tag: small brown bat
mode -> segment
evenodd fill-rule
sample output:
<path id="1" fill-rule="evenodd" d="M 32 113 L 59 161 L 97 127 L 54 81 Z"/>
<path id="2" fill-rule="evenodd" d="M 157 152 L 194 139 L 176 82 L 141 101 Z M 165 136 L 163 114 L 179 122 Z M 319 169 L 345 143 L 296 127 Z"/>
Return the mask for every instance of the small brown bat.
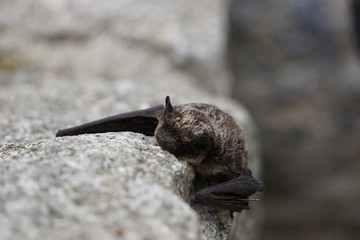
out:
<path id="1" fill-rule="evenodd" d="M 172 106 L 168 95 L 165 100 L 165 106 L 161 105 L 151 108 L 117 115 L 102 119 L 75 127 L 57 131 L 56 137 L 92 133 L 130 131 L 140 133 L 150 136 L 154 136 L 159 146 L 173 154 L 178 158 L 186 161 L 193 165 L 198 175 L 208 178 L 215 184 L 198 191 L 195 195 L 195 201 L 201 204 L 216 208 L 239 212 L 244 209 L 249 209 L 248 203 L 252 200 L 247 197 L 258 191 L 263 191 L 264 187 L 263 183 L 255 179 L 247 167 L 247 152 L 244 133 L 232 117 L 213 105 L 194 103 Z"/>

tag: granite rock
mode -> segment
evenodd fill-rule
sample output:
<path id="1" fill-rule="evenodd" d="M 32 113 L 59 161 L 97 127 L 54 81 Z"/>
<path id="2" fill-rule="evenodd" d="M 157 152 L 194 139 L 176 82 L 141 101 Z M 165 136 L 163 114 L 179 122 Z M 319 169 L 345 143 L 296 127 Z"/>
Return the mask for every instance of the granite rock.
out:
<path id="1" fill-rule="evenodd" d="M 1 211 L 0 216 L 2 239 L 71 239 L 75 238 L 92 239 L 199 239 L 199 223 L 196 213 L 183 200 L 189 199 L 189 192 L 194 174 L 192 168 L 186 163 L 181 161 L 152 143 L 151 139 L 140 134 L 130 133 L 109 133 L 41 140 L 25 144 L 21 143 L 6 144 L 0 149 L 1 188 L 0 193 Z"/>
<path id="2" fill-rule="evenodd" d="M 90 0 L 73 1 L 69 0 L 52 1 L 48 0 L 41 0 L 34 2 L 24 2 L 20 0 L 6 0 L 0 2 L 0 69 L 16 70 L 23 69 L 30 69 L 34 71 L 49 71 L 69 75 L 84 73 L 100 76 L 110 79 L 125 78 L 141 78 L 149 81 L 166 76 L 170 79 L 179 78 L 189 78 L 201 86 L 220 94 L 229 94 L 230 88 L 230 79 L 226 70 L 224 60 L 224 53 L 226 41 L 227 11 L 228 1 L 202 0 L 194 2 L 190 0 L 174 1 L 160 0 L 122 1 L 106 0 L 102 1 Z"/>
<path id="3" fill-rule="evenodd" d="M 20 77 L 20 72 L 10 80 L 2 82 L 0 121 L 2 130 L 0 155 L 1 163 L 1 204 L 3 208 L 1 219 L 6 239 L 21 239 L 28 230 L 33 239 L 43 235 L 49 236 L 54 234 L 54 239 L 61 238 L 62 229 L 69 229 L 63 238 L 78 236 L 88 239 L 97 237 L 113 239 L 115 230 L 119 233 L 129 232 L 129 239 L 148 239 L 130 225 L 123 225 L 122 218 L 113 219 L 114 210 L 119 216 L 134 217 L 132 223 L 139 221 L 136 226 L 143 227 L 152 234 L 150 238 L 165 239 L 172 235 L 172 239 L 226 239 L 230 231 L 231 221 L 230 214 L 225 211 L 216 211 L 200 205 L 194 205 L 190 209 L 189 198 L 193 193 L 191 188 L 193 175 L 192 167 L 157 147 L 151 139 L 140 134 L 130 133 L 111 133 L 59 138 L 53 138 L 59 128 L 68 127 L 107 116 L 161 104 L 164 100 L 165 92 L 171 93 L 173 104 L 192 102 L 187 95 L 192 93 L 193 101 L 213 103 L 232 115 L 245 128 L 250 155 L 250 168 L 258 178 L 261 170 L 256 129 L 246 109 L 235 102 L 225 98 L 212 96 L 202 91 L 193 89 L 191 85 L 182 84 L 169 89 L 159 84 L 158 92 L 164 92 L 163 96 L 156 96 L 150 91 L 151 87 L 145 84 L 136 84 L 126 79 L 104 83 L 103 79 L 74 79 L 71 83 L 57 79 L 55 75 L 44 75 L 40 78 L 29 75 Z M 248 216 L 251 231 L 256 235 L 258 216 Z M 138 205 L 147 199 L 144 208 L 129 207 L 137 199 L 135 193 L 141 194 Z M 103 178 L 114 185 L 105 189 L 99 189 Z M 165 212 L 157 217 L 150 215 L 145 218 L 142 214 L 152 214 L 160 209 Z M 255 204 L 251 210 L 253 214 L 262 210 L 259 204 Z M 195 227 L 190 228 L 188 224 L 176 226 L 177 221 L 186 222 Z M 62 198 L 53 207 L 50 202 L 58 197 Z M 178 215 L 173 208 L 179 208 L 186 216 Z M 19 227 L 15 229 L 16 221 L 23 219 Z M 35 218 L 44 219 L 39 223 L 31 221 Z M 167 229 L 156 233 L 158 227 Z M 50 225 L 55 221 L 60 221 L 59 225 Z M 148 192 L 151 188 L 156 189 L 156 193 Z M 189 232 L 189 235 L 183 235 L 182 231 Z M 59 217 L 57 212 L 63 212 Z M 148 223 L 153 221 L 157 224 Z"/>

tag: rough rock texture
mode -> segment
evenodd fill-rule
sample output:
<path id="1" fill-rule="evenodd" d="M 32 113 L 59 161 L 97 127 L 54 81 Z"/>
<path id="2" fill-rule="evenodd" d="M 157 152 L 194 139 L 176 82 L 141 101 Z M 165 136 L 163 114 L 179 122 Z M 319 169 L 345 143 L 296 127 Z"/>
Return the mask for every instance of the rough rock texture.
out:
<path id="1" fill-rule="evenodd" d="M 265 177 L 267 185 L 265 235 L 267 239 L 353 239 L 359 236 L 360 211 L 357 203 L 360 198 L 360 183 L 358 179 L 360 164 L 359 134 L 360 130 L 359 98 L 360 94 L 360 64 L 353 31 L 353 12 L 349 5 L 352 1 L 324 0 L 272 0 L 268 1 L 254 0 L 233 0 L 230 8 L 231 20 L 231 36 L 229 48 L 233 69 L 237 78 L 234 96 L 245 104 L 254 115 L 260 126 L 263 141 Z"/>
<path id="2" fill-rule="evenodd" d="M 231 219 L 228 212 L 217 211 L 198 205 L 188 205 L 193 175 L 193 168 L 152 144 L 152 140 L 139 134 L 123 133 L 112 133 L 60 138 L 53 138 L 56 130 L 111 115 L 152 106 L 163 103 L 166 95 L 171 95 L 173 104 L 196 102 L 213 103 L 232 115 L 245 128 L 250 152 L 250 167 L 256 176 L 260 175 L 261 167 L 257 146 L 256 131 L 247 111 L 238 103 L 208 92 L 228 93 L 230 81 L 223 62 L 227 1 L 170 1 L 162 0 L 140 1 L 92 1 L 42 0 L 34 2 L 10 1 L 0 1 L 0 200 L 0 225 L 1 239 L 73 239 L 226 239 L 230 230 Z M 257 233 L 257 215 L 248 217 L 247 226 L 238 226 L 250 230 L 242 233 L 245 240 Z M 260 204 L 252 204 L 252 212 L 261 211 Z"/>
<path id="3" fill-rule="evenodd" d="M 48 199 L 56 198 L 51 192 L 42 190 L 54 187 L 59 191 L 70 195 L 65 204 L 64 208 L 74 209 L 79 205 L 75 197 L 83 197 L 79 207 L 83 206 L 93 218 L 93 222 L 103 222 L 95 230 L 105 239 L 114 237 L 111 229 L 117 224 L 121 226 L 122 222 L 114 223 L 103 216 L 114 210 L 116 204 L 120 205 L 116 211 L 124 211 L 120 216 L 127 215 L 130 219 L 135 208 L 129 212 L 123 206 L 129 206 L 135 197 L 130 188 L 142 185 L 142 189 L 157 186 L 158 195 L 145 195 L 149 202 L 144 208 L 138 208 L 138 212 L 131 221 L 136 223 L 154 205 L 160 207 L 168 204 L 174 204 L 161 211 L 166 211 L 157 224 L 147 226 L 150 216 L 137 224 L 149 230 L 157 239 L 168 239 L 169 234 L 174 234 L 172 238 L 191 239 L 226 239 L 230 229 L 231 220 L 228 212 L 220 212 L 198 205 L 193 206 L 200 216 L 200 223 L 198 218 L 190 223 L 197 227 L 191 228 L 179 226 L 180 230 L 173 230 L 174 225 L 165 224 L 164 228 L 168 228 L 168 232 L 156 232 L 158 226 L 167 221 L 176 222 L 179 218 L 192 220 L 196 214 L 188 209 L 183 210 L 185 216 L 172 212 L 175 203 L 163 202 L 165 197 L 170 196 L 172 202 L 175 198 L 181 206 L 186 205 L 178 196 L 182 197 L 185 201 L 189 201 L 191 178 L 194 170 L 185 163 L 176 162 L 174 168 L 166 169 L 175 162 L 173 156 L 167 164 L 163 163 L 170 154 L 154 146 L 153 142 L 138 134 L 116 134 L 112 133 L 53 139 L 56 130 L 102 117 L 158 104 L 164 101 L 163 97 L 154 97 L 147 89 L 152 87 L 144 84 L 138 86 L 128 80 L 111 81 L 104 84 L 104 80 L 74 79 L 71 83 L 53 76 L 47 75 L 42 78 L 31 79 L 31 75 L 27 75 L 25 80 L 15 78 L 10 81 L 3 81 L 0 89 L 1 103 L 0 121 L 2 130 L 0 157 L 2 172 L 0 185 L 4 186 L 1 194 L 2 218 L 4 229 L 12 229 L 17 219 L 24 219 L 24 224 L 13 230 L 4 231 L 10 236 L 16 230 L 19 234 L 16 239 L 21 239 L 24 233 L 31 231 L 34 239 L 41 235 L 60 231 L 61 226 L 69 231 L 65 238 L 80 235 L 87 239 L 93 235 L 86 232 L 89 227 L 86 216 L 77 220 L 80 225 L 70 229 L 67 228 L 74 224 L 70 210 L 63 212 L 60 225 L 48 225 L 43 222 L 52 222 L 58 215 L 39 211 L 39 217 L 46 219 L 41 223 L 31 223 L 40 206 L 48 207 Z M 195 94 L 198 102 L 216 103 L 219 107 L 232 114 L 246 130 L 250 156 L 250 167 L 258 177 L 260 169 L 255 128 L 246 110 L 239 105 L 227 99 L 211 97 L 204 92 L 194 90 L 191 86 L 183 84 L 177 90 Z M 67 185 L 55 184 L 70 176 L 74 182 L 79 181 L 89 188 L 87 192 L 104 191 L 92 185 L 88 186 L 85 182 L 90 181 L 91 175 L 95 179 L 102 178 L 104 173 L 104 178 L 115 178 L 116 184 L 103 195 L 94 193 L 91 201 L 87 202 L 88 195 L 79 196 L 78 191 L 82 191 Z M 130 195 L 113 203 L 113 201 L 119 195 L 112 195 L 111 190 L 128 185 L 128 190 L 116 194 Z M 249 217 L 251 231 L 248 235 L 257 234 L 257 217 Z M 174 104 L 187 103 L 186 94 L 177 93 L 173 99 Z M 23 181 L 38 184 L 40 178 L 44 181 L 45 187 L 22 185 Z M 126 224 L 121 230 L 131 233 L 128 239 L 138 230 Z M 258 203 L 251 209 L 252 214 L 261 211 Z M 127 178 L 113 176 L 128 170 Z M 77 165 L 77 172 L 70 171 L 67 166 Z M 139 233 L 133 239 L 148 239 Z M 178 235 L 182 230 L 193 233 L 186 235 Z M 94 205 L 93 201 L 102 202 L 103 206 Z M 16 179 L 16 176 L 24 176 L 26 180 Z M 62 205 L 53 206 L 58 212 Z M 159 89 L 160 92 L 166 92 L 165 88 Z M 124 169 L 118 170 L 121 165 L 125 165 Z M 32 201 L 36 205 L 26 205 Z M 13 208 L 22 210 L 12 212 Z M 135 175 L 135 180 L 129 180 Z M 147 177 L 153 179 L 147 182 Z M 87 172 L 90 164 L 91 171 Z"/>
<path id="4" fill-rule="evenodd" d="M 191 181 L 194 176 L 190 166 L 152 144 L 149 138 L 134 133 L 104 134 L 48 139 L 27 143 L 15 143 L 2 146 L 0 153 L 0 201 L 1 205 L 0 224 L 1 239 L 117 239 L 198 239 L 200 235 L 198 218 L 195 213 L 181 198 L 188 199 L 191 186 Z"/>
<path id="5" fill-rule="evenodd" d="M 166 76 L 168 81 L 185 77 L 196 80 L 211 90 L 223 94 L 228 94 L 230 89 L 230 82 L 224 67 L 223 55 L 226 38 L 227 1 L 207 0 L 200 0 L 195 2 L 190 0 L 175 1 L 157 0 L 143 0 L 139 1 L 123 0 L 105 0 L 101 1 L 91 0 L 82 0 L 78 1 L 66 0 L 55 1 L 49 0 L 30 1 L 26 2 L 19 0 L 6 0 L 0 3 L 0 68 L 17 70 L 15 69 L 49 70 L 54 71 L 58 74 L 82 74 L 97 75 L 109 79 L 135 77 L 149 81 Z"/>

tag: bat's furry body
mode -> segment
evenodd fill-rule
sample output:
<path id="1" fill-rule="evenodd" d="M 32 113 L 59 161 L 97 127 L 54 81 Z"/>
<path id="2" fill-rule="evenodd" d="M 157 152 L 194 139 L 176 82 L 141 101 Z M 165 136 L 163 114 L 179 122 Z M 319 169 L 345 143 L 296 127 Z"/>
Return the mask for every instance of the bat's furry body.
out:
<path id="1" fill-rule="evenodd" d="M 219 173 L 226 175 L 228 179 L 232 179 L 238 176 L 247 165 L 247 152 L 245 142 L 245 137 L 243 129 L 239 127 L 233 118 L 215 106 L 206 104 L 199 104 L 194 103 L 174 106 L 172 112 L 166 113 L 160 116 L 159 123 L 155 131 L 155 137 L 159 134 L 161 128 L 166 127 L 174 132 L 174 138 L 179 138 L 179 142 L 183 143 L 202 136 L 207 136 L 210 141 L 211 149 L 206 153 L 189 156 L 185 153 L 181 151 L 181 143 L 177 148 L 177 152 L 173 152 L 180 159 L 185 160 L 194 165 L 197 172 L 203 175 L 213 175 Z"/>

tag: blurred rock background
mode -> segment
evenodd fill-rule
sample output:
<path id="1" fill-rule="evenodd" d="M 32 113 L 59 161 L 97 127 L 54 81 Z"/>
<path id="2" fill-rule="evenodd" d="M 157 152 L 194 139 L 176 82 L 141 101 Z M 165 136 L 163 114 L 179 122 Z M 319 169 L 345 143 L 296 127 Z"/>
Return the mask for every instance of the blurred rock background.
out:
<path id="1" fill-rule="evenodd" d="M 13 70 L 50 71 L 59 75 L 64 76 L 85 75 L 102 77 L 107 80 L 122 78 L 138 78 L 144 81 L 155 81 L 172 71 L 171 76 L 175 79 L 190 78 L 217 93 L 225 94 L 230 92 L 229 80 L 224 64 L 224 48 L 227 37 L 225 33 L 228 1 L 210 1 L 200 0 L 194 4 L 191 0 L 177 1 L 151 0 L 152 1 L 110 0 L 101 1 L 87 0 L 73 1 L 69 0 L 51 1 L 52 0 L 26 1 L 16 0 L 12 1 L 2 0 L 0 11 L 0 63 L 1 69 Z M 220 78 L 223 84 L 217 83 Z"/>
<path id="2" fill-rule="evenodd" d="M 359 1 L 317 0 L 271 0 L 267 1 L 255 0 L 235 0 L 231 2 L 230 12 L 229 61 L 236 79 L 233 93 L 235 97 L 249 108 L 260 128 L 263 152 L 265 181 L 267 185 L 266 196 L 266 215 L 263 235 L 263 239 L 357 239 L 360 235 L 360 183 L 359 179 L 360 167 L 360 73 L 359 52 L 357 48 L 360 22 Z"/>

